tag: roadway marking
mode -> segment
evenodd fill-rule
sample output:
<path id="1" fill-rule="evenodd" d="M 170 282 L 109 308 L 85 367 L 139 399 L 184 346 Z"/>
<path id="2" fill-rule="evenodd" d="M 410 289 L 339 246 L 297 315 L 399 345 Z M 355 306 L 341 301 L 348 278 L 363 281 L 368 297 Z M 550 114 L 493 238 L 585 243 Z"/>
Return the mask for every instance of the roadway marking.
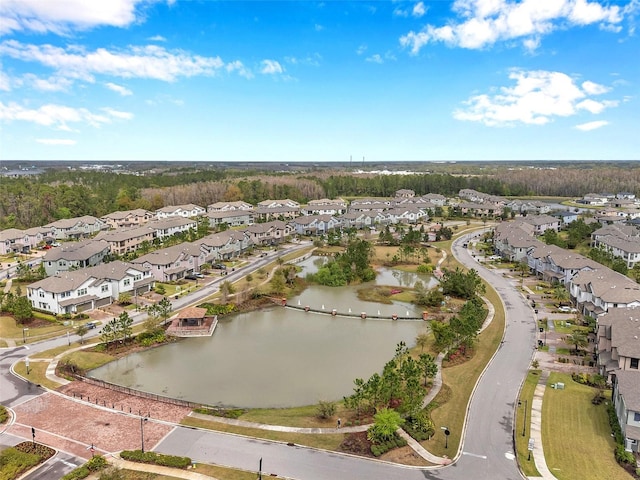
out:
<path id="1" fill-rule="evenodd" d="M 505 452 L 505 457 L 510 460 L 514 460 L 515 459 L 515 455 L 511 452 Z"/>
<path id="2" fill-rule="evenodd" d="M 472 453 L 463 451 L 462 454 L 465 455 L 474 457 L 483 459 L 487 459 L 487 456 L 485 455 L 474 454 Z"/>
<path id="3" fill-rule="evenodd" d="M 59 461 L 67 466 L 74 468 L 78 466 L 78 465 L 75 464 L 62 459 L 59 459 Z"/>
<path id="4" fill-rule="evenodd" d="M 23 349 L 24 348 L 28 350 L 30 349 L 27 345 L 23 345 Z"/>

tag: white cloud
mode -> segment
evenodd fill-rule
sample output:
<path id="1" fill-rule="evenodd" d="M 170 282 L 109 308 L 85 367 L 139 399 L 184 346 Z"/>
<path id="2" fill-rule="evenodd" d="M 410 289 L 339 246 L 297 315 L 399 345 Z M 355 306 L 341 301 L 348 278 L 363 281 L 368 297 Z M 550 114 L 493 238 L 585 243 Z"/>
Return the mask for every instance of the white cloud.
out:
<path id="1" fill-rule="evenodd" d="M 409 16 L 409 12 L 408 11 L 398 7 L 393 10 L 393 15 L 399 17 L 407 17 Z"/>
<path id="2" fill-rule="evenodd" d="M 368 46 L 363 44 L 359 46 L 358 47 L 355 54 L 360 55 L 364 54 L 367 50 Z"/>
<path id="3" fill-rule="evenodd" d="M 66 91 L 74 83 L 71 79 L 60 76 L 51 76 L 47 78 L 40 78 L 32 74 L 25 74 L 23 78 L 25 82 L 32 86 L 35 90 L 52 92 L 55 91 Z"/>
<path id="4" fill-rule="evenodd" d="M 218 57 L 205 57 L 178 50 L 170 51 L 162 47 L 153 45 L 129 47 L 128 51 L 111 51 L 105 48 L 99 48 L 94 51 L 87 51 L 81 46 L 70 46 L 65 49 L 50 45 L 30 45 L 11 40 L 0 43 L 0 54 L 24 61 L 36 62 L 56 70 L 67 77 L 93 82 L 96 74 L 108 75 L 125 78 L 146 78 L 167 81 L 174 81 L 180 77 L 188 77 L 200 75 L 213 75 L 224 67 L 224 62 Z"/>
<path id="5" fill-rule="evenodd" d="M 609 124 L 609 122 L 607 121 L 591 121 L 593 122 L 589 122 L 582 124 L 577 125 L 573 128 L 575 128 L 582 131 L 589 131 L 597 129 L 605 126 Z"/>
<path id="6" fill-rule="evenodd" d="M 111 117 L 119 119 L 128 120 L 132 119 L 134 117 L 133 113 L 120 111 L 113 109 L 109 107 L 103 107 L 105 108 L 101 108 L 101 110 Z"/>
<path id="7" fill-rule="evenodd" d="M 366 58 L 367 63 L 368 62 L 380 64 L 384 63 L 383 59 L 382 59 L 381 55 L 377 54 L 375 54 L 371 56 Z"/>
<path id="8" fill-rule="evenodd" d="M 149 0 L 111 0 L 107 1 L 63 0 L 48 1 L 42 0 L 3 0 L 0 4 L 0 34 L 7 34 L 14 31 L 31 31 L 39 33 L 51 32 L 57 34 L 67 34 L 73 29 L 84 30 L 103 25 L 118 27 L 125 27 L 136 21 L 140 14 L 137 4 L 149 4 Z"/>
<path id="9" fill-rule="evenodd" d="M 237 72 L 239 75 L 248 79 L 253 78 L 253 73 L 248 69 L 244 65 L 241 61 L 238 60 L 227 63 L 225 67 L 226 71 L 230 73 Z"/>
<path id="10" fill-rule="evenodd" d="M 589 111 L 590 113 L 597 114 L 601 113 L 604 109 L 610 107 L 614 107 L 618 105 L 618 101 L 603 101 L 601 102 L 590 99 L 586 99 L 586 100 L 579 102 L 576 106 L 577 109 L 581 109 Z"/>
<path id="11" fill-rule="evenodd" d="M 72 139 L 55 139 L 51 138 L 45 139 L 46 138 L 42 138 L 40 139 L 36 139 L 36 142 L 39 143 L 46 145 L 63 146 L 70 146 L 74 145 L 78 142 L 77 141 Z"/>
<path id="12" fill-rule="evenodd" d="M 83 123 L 95 127 L 99 127 L 104 124 L 111 123 L 112 118 L 126 118 L 126 112 L 120 112 L 110 109 L 103 109 L 107 115 L 93 113 L 85 108 L 75 108 L 62 105 L 52 104 L 47 104 L 35 109 L 26 108 L 14 102 L 7 104 L 0 102 L 0 120 L 7 121 L 12 121 L 16 120 L 25 121 L 60 130 L 71 131 L 69 123 Z"/>
<path id="13" fill-rule="evenodd" d="M 598 84 L 591 82 L 584 82 L 579 86 L 573 78 L 561 72 L 513 70 L 508 77 L 516 83 L 510 87 L 500 87 L 499 93 L 491 95 L 483 94 L 473 96 L 463 103 L 463 107 L 455 110 L 452 115 L 459 120 L 481 122 L 488 126 L 505 126 L 519 123 L 541 125 L 548 123 L 555 117 L 565 117 L 576 115 L 581 109 L 596 114 L 600 113 L 606 108 L 618 106 L 618 102 L 609 100 L 597 101 L 587 97 L 595 92 L 601 93 L 602 89 L 593 87 Z"/>
<path id="14" fill-rule="evenodd" d="M 581 86 L 588 94 L 593 95 L 598 95 L 609 92 L 611 88 L 589 81 L 584 81 Z"/>
<path id="15" fill-rule="evenodd" d="M 427 8 L 421 0 L 420 2 L 416 3 L 413 8 L 412 11 L 412 16 L 419 18 L 425 15 L 427 11 Z"/>
<path id="16" fill-rule="evenodd" d="M 11 80 L 9 76 L 7 74 L 0 70 L 0 91 L 10 91 L 11 89 Z"/>
<path id="17" fill-rule="evenodd" d="M 108 89 L 113 91 L 121 95 L 122 96 L 127 96 L 132 95 L 132 91 L 123 86 L 109 82 L 105 83 L 105 85 Z"/>
<path id="18" fill-rule="evenodd" d="M 453 5 L 453 10 L 461 17 L 458 22 L 454 21 L 442 26 L 427 25 L 420 31 L 411 31 L 399 38 L 402 47 L 409 48 L 412 54 L 417 54 L 428 42 L 443 42 L 449 46 L 476 49 L 486 48 L 500 41 L 520 39 L 528 50 L 537 48 L 542 37 L 559 28 L 597 24 L 604 28 L 617 29 L 625 12 L 618 6 L 603 6 L 599 3 L 586 0 L 456 0 Z"/>
<path id="19" fill-rule="evenodd" d="M 166 42 L 167 40 L 166 38 L 161 35 L 156 35 L 148 38 L 149 41 L 162 42 Z"/>
<path id="20" fill-rule="evenodd" d="M 324 26 L 323 26 L 319 24 L 315 24 L 314 26 L 314 30 L 317 32 L 320 32 L 324 30 Z"/>
<path id="21" fill-rule="evenodd" d="M 278 61 L 266 59 L 261 62 L 262 67 L 261 69 L 261 73 L 266 74 L 280 74 L 284 72 L 283 68 Z"/>

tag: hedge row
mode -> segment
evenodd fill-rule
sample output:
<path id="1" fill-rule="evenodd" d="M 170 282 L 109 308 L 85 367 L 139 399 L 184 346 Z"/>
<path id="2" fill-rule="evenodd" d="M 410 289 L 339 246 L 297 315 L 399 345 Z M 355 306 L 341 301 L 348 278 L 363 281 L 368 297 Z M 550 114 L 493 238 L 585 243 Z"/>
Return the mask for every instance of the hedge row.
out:
<path id="1" fill-rule="evenodd" d="M 121 459 L 142 463 L 152 464 L 176 468 L 185 469 L 193 463 L 189 457 L 183 457 L 158 454 L 154 452 L 143 452 L 140 450 L 135 450 L 133 451 L 122 451 L 120 454 Z"/>
<path id="2" fill-rule="evenodd" d="M 379 444 L 373 444 L 371 447 L 371 451 L 374 456 L 378 457 L 391 450 L 395 448 L 399 448 L 407 445 L 407 441 L 403 438 L 396 435 L 395 438 L 383 443 Z"/>
<path id="3" fill-rule="evenodd" d="M 430 439 L 433 434 L 433 431 L 427 431 L 415 429 L 409 424 L 407 423 L 402 426 L 403 430 L 407 433 L 418 442 L 424 441 Z"/>
<path id="4" fill-rule="evenodd" d="M 635 464 L 635 458 L 632 452 L 626 452 L 624 445 L 624 437 L 620 427 L 615 409 L 612 403 L 609 403 L 607 408 L 610 425 L 616 442 L 615 457 L 617 462 L 623 465 L 627 464 L 631 465 Z"/>
<path id="5" fill-rule="evenodd" d="M 92 473 L 99 471 L 103 469 L 107 466 L 107 461 L 101 456 L 93 456 L 88 462 L 81 466 L 75 469 L 69 473 L 62 477 L 62 480 L 79 480 L 83 479 L 87 477 Z"/>

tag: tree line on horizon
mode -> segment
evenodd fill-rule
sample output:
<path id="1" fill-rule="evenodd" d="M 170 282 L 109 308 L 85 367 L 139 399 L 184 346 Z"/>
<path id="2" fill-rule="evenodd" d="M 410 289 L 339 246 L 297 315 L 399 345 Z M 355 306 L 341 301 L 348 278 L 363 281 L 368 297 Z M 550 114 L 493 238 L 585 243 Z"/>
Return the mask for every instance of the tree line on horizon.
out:
<path id="1" fill-rule="evenodd" d="M 330 172 L 276 173 L 227 169 L 214 169 L 182 168 L 149 175 L 121 174 L 93 171 L 51 171 L 35 177 L 0 178 L 0 228 L 27 228 L 43 225 L 59 219 L 90 215 L 100 217 L 114 211 L 142 208 L 153 211 L 165 206 L 192 203 L 205 206 L 215 202 L 243 200 L 254 205 L 263 200 L 288 198 L 305 204 L 311 199 L 361 196 L 382 197 L 393 196 L 398 189 L 412 189 L 419 195 L 434 193 L 451 196 L 466 188 L 501 196 L 550 196 L 577 197 L 590 193 L 630 191 L 637 194 L 640 183 L 640 168 L 627 165 L 622 168 L 608 164 L 600 168 L 596 165 L 589 169 L 574 167 L 562 168 L 562 174 L 550 169 L 504 169 L 494 168 L 486 175 L 474 174 L 432 173 L 405 175 L 383 175 Z"/>

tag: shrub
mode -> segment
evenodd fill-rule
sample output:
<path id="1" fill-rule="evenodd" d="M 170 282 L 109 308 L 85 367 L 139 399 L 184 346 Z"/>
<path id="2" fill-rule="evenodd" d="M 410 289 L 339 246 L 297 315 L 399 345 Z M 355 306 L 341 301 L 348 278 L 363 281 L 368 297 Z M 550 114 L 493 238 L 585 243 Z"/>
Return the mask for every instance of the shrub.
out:
<path id="1" fill-rule="evenodd" d="M 328 419 L 334 416 L 336 412 L 336 407 L 335 403 L 331 402 L 325 401 L 320 400 L 317 407 L 317 411 L 316 415 L 322 419 Z"/>
<path id="2" fill-rule="evenodd" d="M 627 464 L 631 465 L 635 464 L 635 457 L 633 453 L 626 451 L 624 445 L 616 445 L 615 455 L 616 461 L 621 464 Z"/>
<path id="3" fill-rule="evenodd" d="M 201 408 L 195 408 L 194 412 L 198 413 L 203 414 L 228 418 L 237 419 L 247 411 L 243 409 L 235 409 L 213 408 L 203 407 Z"/>
<path id="4" fill-rule="evenodd" d="M 92 473 L 97 472 L 107 467 L 107 461 L 101 456 L 95 456 L 88 461 L 88 462 L 81 466 L 75 469 L 62 477 L 62 480 L 79 480 L 83 479 L 87 477 Z"/>
<path id="5" fill-rule="evenodd" d="M 185 469 L 192 464 L 191 458 L 168 455 L 158 454 L 154 452 L 143 452 L 139 450 L 129 451 L 125 451 L 120 452 L 120 457 L 125 460 L 134 461 L 134 462 L 152 464 L 176 468 Z"/>
<path id="6" fill-rule="evenodd" d="M 0 424 L 2 424 L 6 422 L 8 418 L 8 413 L 5 406 L 0 405 Z"/>

